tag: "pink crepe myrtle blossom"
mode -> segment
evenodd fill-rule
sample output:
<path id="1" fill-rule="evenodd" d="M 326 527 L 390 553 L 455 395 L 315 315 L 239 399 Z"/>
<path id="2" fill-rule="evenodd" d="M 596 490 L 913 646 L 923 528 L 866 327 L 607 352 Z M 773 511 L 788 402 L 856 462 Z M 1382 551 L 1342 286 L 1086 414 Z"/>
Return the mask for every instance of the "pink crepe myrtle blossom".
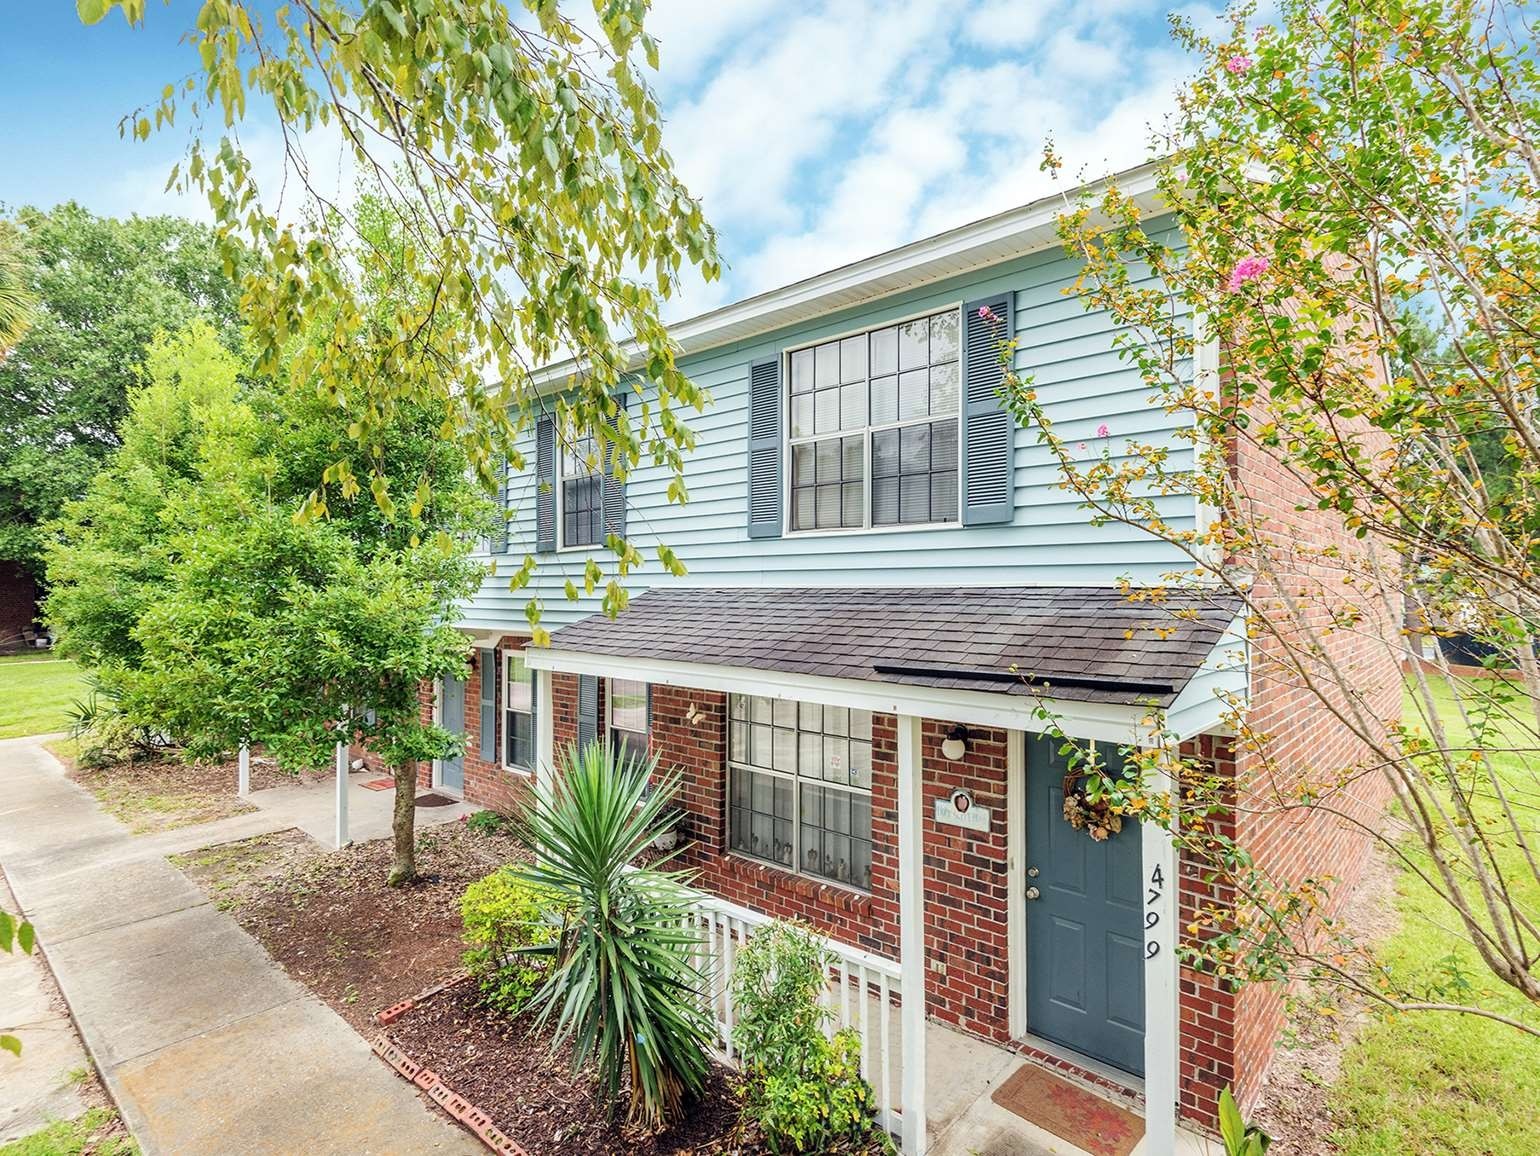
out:
<path id="1" fill-rule="evenodd" d="M 1237 54 L 1232 56 L 1226 61 L 1224 66 L 1229 73 L 1236 75 L 1244 74 L 1252 67 L 1254 63 L 1251 58 L 1243 54 Z"/>
<path id="2" fill-rule="evenodd" d="M 1236 266 L 1227 282 L 1227 288 L 1231 291 L 1239 290 L 1245 283 L 1262 275 L 1269 267 L 1269 262 L 1266 257 L 1258 256 L 1250 256 L 1241 260 Z"/>
<path id="3" fill-rule="evenodd" d="M 981 305 L 977 312 L 977 316 L 982 320 L 989 322 L 995 322 L 999 320 L 998 316 L 992 311 L 988 305 Z"/>
<path id="4" fill-rule="evenodd" d="M 1096 432 L 1098 437 L 1102 438 L 1106 438 L 1110 436 L 1110 431 L 1109 427 L 1106 423 L 1102 423 L 1098 427 Z"/>

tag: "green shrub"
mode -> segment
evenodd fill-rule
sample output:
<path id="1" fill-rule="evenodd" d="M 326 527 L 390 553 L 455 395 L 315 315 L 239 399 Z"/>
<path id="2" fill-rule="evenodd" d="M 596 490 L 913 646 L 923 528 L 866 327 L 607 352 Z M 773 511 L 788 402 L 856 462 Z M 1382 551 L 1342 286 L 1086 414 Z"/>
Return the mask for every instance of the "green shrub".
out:
<path id="1" fill-rule="evenodd" d="M 461 913 L 467 950 L 462 958 L 487 1004 L 511 1015 L 521 1011 L 550 972 L 549 958 L 525 949 L 555 942 L 560 932 L 561 908 L 553 894 L 518 877 L 511 868 L 503 868 L 468 886 L 461 900 Z"/>
<path id="2" fill-rule="evenodd" d="M 1271 1144 L 1271 1137 L 1259 1127 L 1245 1124 L 1230 1089 L 1227 1085 L 1221 1092 L 1218 1102 L 1218 1115 L 1225 1156 L 1264 1156 Z"/>
<path id="3" fill-rule="evenodd" d="M 875 1118 L 876 1103 L 873 1091 L 860 1074 L 860 1036 L 851 1028 L 826 1036 L 824 1032 L 832 1013 L 818 1002 L 826 986 L 832 956 L 809 930 L 799 924 L 776 922 L 753 934 L 738 954 L 733 977 L 733 993 L 736 1016 L 733 1038 L 743 1063 L 745 1109 L 774 1153 L 828 1152 L 891 1145 Z"/>
<path id="4" fill-rule="evenodd" d="M 499 835 L 511 829 L 511 822 L 508 817 L 494 810 L 484 808 L 469 815 L 466 822 L 470 830 L 481 835 Z"/>

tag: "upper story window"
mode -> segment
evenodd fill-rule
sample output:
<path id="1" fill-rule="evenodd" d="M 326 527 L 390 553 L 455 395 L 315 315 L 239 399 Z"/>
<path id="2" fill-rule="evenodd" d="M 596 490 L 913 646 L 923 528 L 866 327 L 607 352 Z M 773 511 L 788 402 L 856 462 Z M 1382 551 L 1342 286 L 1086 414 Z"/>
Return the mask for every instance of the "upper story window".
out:
<path id="1" fill-rule="evenodd" d="M 561 543 L 563 547 L 588 546 L 599 544 L 603 539 L 602 518 L 602 474 L 598 467 L 598 455 L 595 441 L 591 435 L 578 438 L 571 446 L 563 445 L 560 456 L 559 501 L 562 514 Z"/>
<path id="2" fill-rule="evenodd" d="M 791 352 L 789 356 L 790 470 L 790 528 L 795 531 L 957 522 L 959 481 L 960 313 L 951 309 Z"/>
<path id="3" fill-rule="evenodd" d="M 535 765 L 534 706 L 533 672 L 528 669 L 522 651 L 506 653 L 505 660 L 504 695 L 504 765 L 523 770 L 533 770 Z"/>
<path id="4" fill-rule="evenodd" d="M 611 678 L 608 687 L 608 700 L 610 719 L 610 744 L 617 754 L 633 759 L 645 761 L 649 756 L 649 693 L 647 683 L 639 681 Z"/>
<path id="5" fill-rule="evenodd" d="M 732 850 L 864 890 L 870 890 L 872 853 L 872 714 L 867 711 L 733 694 L 729 714 L 729 846 Z"/>

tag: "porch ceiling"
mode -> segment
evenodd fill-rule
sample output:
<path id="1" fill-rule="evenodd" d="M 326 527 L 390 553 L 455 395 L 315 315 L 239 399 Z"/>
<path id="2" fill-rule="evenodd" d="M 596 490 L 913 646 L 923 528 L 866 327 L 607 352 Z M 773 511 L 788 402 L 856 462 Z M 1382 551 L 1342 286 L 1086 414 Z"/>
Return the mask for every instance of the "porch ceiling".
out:
<path id="1" fill-rule="evenodd" d="M 1118 590 L 1098 587 L 758 588 L 728 589 L 657 588 L 639 596 L 615 620 L 597 614 L 554 632 L 550 649 L 527 654 L 534 668 L 614 675 L 712 689 L 804 696 L 909 713 L 1040 731 L 1030 720 L 1045 701 L 1061 718 L 1126 735 L 1174 703 L 1211 657 L 1238 612 L 1234 598 L 1220 593 L 1176 593 L 1160 601 L 1136 601 Z"/>

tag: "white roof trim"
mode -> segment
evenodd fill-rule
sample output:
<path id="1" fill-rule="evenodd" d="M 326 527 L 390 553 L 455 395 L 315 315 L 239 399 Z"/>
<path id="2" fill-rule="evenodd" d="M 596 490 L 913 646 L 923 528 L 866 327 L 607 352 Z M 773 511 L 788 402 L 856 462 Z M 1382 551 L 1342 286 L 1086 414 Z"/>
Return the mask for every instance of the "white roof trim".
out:
<path id="1" fill-rule="evenodd" d="M 832 312 L 1047 248 L 1058 243 L 1057 218 L 1067 207 L 1065 198 L 1079 192 L 1079 188 L 1044 196 L 1036 201 L 754 296 L 670 325 L 668 331 L 684 356 L 753 337 Z M 1156 182 L 1159 162 L 1151 162 L 1079 187 L 1094 190 L 1113 182 L 1146 213 L 1161 208 Z M 541 390 L 560 388 L 578 371 L 578 361 L 569 358 L 535 370 L 533 380 Z M 631 345 L 631 369 L 640 363 Z"/>
<path id="2" fill-rule="evenodd" d="M 697 663 L 684 663 L 608 656 L 548 648 L 529 648 L 524 651 L 527 667 L 538 670 L 630 679 L 662 685 L 730 693 L 740 693 L 931 718 L 979 726 L 1009 728 L 1038 734 L 1047 728 L 1036 699 L 1024 696 L 817 676 Z M 1062 731 L 1077 738 L 1125 744 L 1151 745 L 1158 741 L 1158 713 L 1147 707 L 1067 701 L 1043 700 Z"/>

